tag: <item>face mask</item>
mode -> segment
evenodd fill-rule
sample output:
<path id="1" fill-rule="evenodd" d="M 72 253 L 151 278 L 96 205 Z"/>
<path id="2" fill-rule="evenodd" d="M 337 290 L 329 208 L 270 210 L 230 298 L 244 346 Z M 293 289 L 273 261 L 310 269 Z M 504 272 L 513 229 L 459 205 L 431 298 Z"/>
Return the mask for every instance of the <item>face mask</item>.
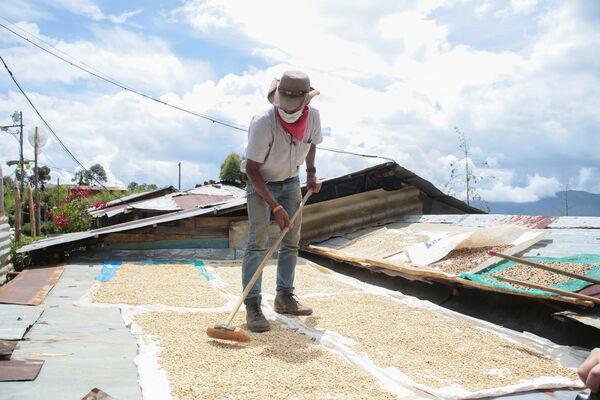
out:
<path id="1" fill-rule="evenodd" d="M 297 121 L 300 117 L 304 111 L 304 107 L 299 110 L 295 112 L 290 114 L 285 112 L 285 111 L 280 108 L 278 108 L 278 110 L 279 114 L 284 121 L 288 123 L 293 123 Z"/>

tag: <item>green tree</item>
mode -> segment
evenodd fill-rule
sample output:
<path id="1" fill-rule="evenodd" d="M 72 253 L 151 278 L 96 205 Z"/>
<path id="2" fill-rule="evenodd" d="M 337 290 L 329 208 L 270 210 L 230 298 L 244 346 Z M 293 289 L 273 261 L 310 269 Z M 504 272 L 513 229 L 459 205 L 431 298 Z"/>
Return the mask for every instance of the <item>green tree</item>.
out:
<path id="1" fill-rule="evenodd" d="M 77 182 L 78 185 L 88 185 L 96 183 L 105 183 L 107 180 L 107 175 L 104 169 L 99 163 L 93 165 L 87 170 L 83 169 L 77 171 L 72 179 L 73 182 Z"/>
<path id="2" fill-rule="evenodd" d="M 448 181 L 444 187 L 445 192 L 450 195 L 456 197 L 458 193 L 462 193 L 465 199 L 466 204 L 470 206 L 477 207 L 487 212 L 491 211 L 489 205 L 482 197 L 477 188 L 477 186 L 485 177 L 478 175 L 474 172 L 474 166 L 470 150 L 470 140 L 457 126 L 454 129 L 459 139 L 459 148 L 461 151 L 461 157 L 450 162 L 450 176 Z M 487 166 L 487 162 L 484 161 L 481 163 Z M 492 176 L 490 179 L 494 179 Z"/>
<path id="3" fill-rule="evenodd" d="M 2 179 L 5 190 L 7 190 L 7 188 L 11 188 L 12 189 L 14 182 L 14 180 L 9 176 L 3 176 L 3 179 Z"/>
<path id="4" fill-rule="evenodd" d="M 44 186 L 44 184 L 50 181 L 51 177 L 50 172 L 51 174 L 51 170 L 49 167 L 45 166 L 40 166 L 42 167 L 38 167 L 38 181 L 42 189 Z M 35 183 L 35 168 L 33 168 L 33 172 L 32 173 L 28 178 L 29 183 L 33 186 Z"/>
<path id="5" fill-rule="evenodd" d="M 158 188 L 156 184 L 147 184 L 145 183 L 139 184 L 133 180 L 127 187 L 127 190 L 131 192 L 132 193 L 139 193 L 154 190 Z"/>
<path id="6" fill-rule="evenodd" d="M 239 155 L 233 152 L 234 153 L 229 154 L 225 160 L 221 165 L 220 178 L 223 181 L 231 181 L 241 183 L 242 181 L 242 173 L 240 169 L 241 159 Z"/>

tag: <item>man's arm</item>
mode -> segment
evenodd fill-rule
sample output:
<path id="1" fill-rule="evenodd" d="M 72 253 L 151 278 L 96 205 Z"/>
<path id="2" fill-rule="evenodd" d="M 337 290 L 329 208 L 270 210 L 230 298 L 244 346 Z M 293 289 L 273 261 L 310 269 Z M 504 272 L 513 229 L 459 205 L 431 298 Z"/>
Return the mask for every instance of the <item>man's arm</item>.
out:
<path id="1" fill-rule="evenodd" d="M 279 206 L 272 194 L 268 189 L 259 171 L 259 167 L 263 164 L 252 160 L 248 159 L 246 161 L 246 173 L 252 185 L 256 191 L 267 203 L 272 210 Z M 279 207 L 279 209 L 274 213 L 276 222 L 279 226 L 281 230 L 291 226 L 287 212 L 283 207 Z"/>
<path id="2" fill-rule="evenodd" d="M 312 189 L 313 193 L 316 193 L 320 191 L 322 183 L 316 176 L 315 172 L 307 172 L 307 189 Z M 315 167 L 316 144 L 311 144 L 310 148 L 305 160 L 307 170 L 316 168 Z"/>

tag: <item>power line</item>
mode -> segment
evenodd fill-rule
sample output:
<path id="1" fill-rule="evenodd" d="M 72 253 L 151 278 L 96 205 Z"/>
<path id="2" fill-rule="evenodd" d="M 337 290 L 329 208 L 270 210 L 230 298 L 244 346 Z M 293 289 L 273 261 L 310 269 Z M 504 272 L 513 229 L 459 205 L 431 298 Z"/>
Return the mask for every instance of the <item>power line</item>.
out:
<path id="1" fill-rule="evenodd" d="M 123 90 L 128 91 L 166 106 L 210 121 L 234 129 L 246 132 L 248 127 L 239 126 L 232 123 L 179 107 L 133 89 L 102 72 L 92 67 L 62 51 L 54 47 L 43 40 L 28 32 L 18 27 L 18 29 L 34 37 L 42 42 L 72 59 L 88 67 L 89 69 L 84 68 L 70 61 L 35 43 L 26 37 L 18 33 L 1 23 L 0 26 L 17 36 L 45 52 L 76 68 L 100 79 Z M 377 158 L 389 160 L 395 162 L 393 159 L 382 156 L 370 155 L 330 148 L 322 146 L 317 146 L 317 148 L 327 151 L 369 158 Z M 4 17 L 0 16 L 4 20 L 14 25 L 16 25 Z M 88 70 L 92 68 L 95 72 Z"/>
<path id="2" fill-rule="evenodd" d="M 32 41 L 1 23 L 0 26 L 17 36 L 45 52 L 63 61 L 78 69 L 96 77 L 123 90 L 128 91 L 161 104 L 178 110 L 228 127 L 243 131 L 247 131 L 247 128 L 241 127 L 229 122 L 224 121 L 196 112 L 171 104 L 131 88 L 112 79 L 106 77 L 82 67 L 72 62 L 61 56 L 56 54 Z"/>
<path id="3" fill-rule="evenodd" d="M 21 87 L 15 78 L 2 57 L 0 56 L 2 63 L 13 81 L 36 113 L 40 119 L 56 139 L 64 150 L 84 171 L 89 172 L 70 151 L 54 131 L 50 125 L 46 121 Z M 89 175 L 103 188 L 108 191 L 108 189 L 96 178 L 94 174 Z M 109 191 L 114 198 L 121 201 L 124 204 L 128 204 L 123 200 Z"/>
<path id="4" fill-rule="evenodd" d="M 393 162 L 397 162 L 393 159 L 388 157 L 358 153 L 341 150 L 327 147 L 319 145 L 320 146 L 316 146 L 321 150 L 324 150 L 332 152 L 340 153 L 358 156 L 368 158 L 376 158 L 385 159 Z"/>

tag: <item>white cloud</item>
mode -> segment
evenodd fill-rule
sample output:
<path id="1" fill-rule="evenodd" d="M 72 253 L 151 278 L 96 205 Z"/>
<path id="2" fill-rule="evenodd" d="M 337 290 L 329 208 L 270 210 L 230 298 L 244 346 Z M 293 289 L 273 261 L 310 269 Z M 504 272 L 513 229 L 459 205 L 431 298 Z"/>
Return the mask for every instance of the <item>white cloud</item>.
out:
<path id="1" fill-rule="evenodd" d="M 93 19 L 94 20 L 101 20 L 105 18 L 105 16 L 98 5 L 91 1 L 83 0 L 52 0 L 52 5 L 56 7 L 61 7 L 66 9 L 73 13 L 84 15 Z"/>
<path id="2" fill-rule="evenodd" d="M 524 187 L 511 186 L 499 181 L 490 189 L 485 189 L 481 190 L 482 197 L 488 201 L 528 202 L 533 202 L 542 198 L 554 196 L 556 192 L 562 190 L 562 186 L 557 179 L 553 177 L 549 178 L 537 175 L 527 177 L 529 183 Z"/>
<path id="3" fill-rule="evenodd" d="M 355 152 L 389 157 L 441 188 L 448 178 L 447 157 L 459 155 L 454 125 L 466 133 L 471 141 L 472 159 L 488 161 L 488 168 L 476 168 L 476 173 L 497 178 L 481 185 L 485 200 L 512 199 L 527 201 L 553 194 L 558 182 L 577 176 L 577 186 L 586 190 L 599 189 L 596 128 L 600 125 L 600 62 L 597 58 L 600 28 L 584 21 L 571 3 L 542 8 L 531 1 L 511 3 L 502 18 L 505 23 L 526 23 L 536 28 L 517 38 L 527 44 L 517 51 L 498 51 L 449 40 L 449 36 L 460 27 L 454 14 L 443 15 L 448 8 L 473 6 L 468 2 L 414 2 L 406 7 L 390 2 L 353 1 L 341 3 L 309 1 L 292 10 L 284 2 L 186 1 L 171 13 L 169 23 L 188 24 L 190 43 L 199 38 L 220 49 L 203 59 L 180 56 L 171 38 L 119 29 L 94 28 L 92 38 L 73 41 L 64 37 L 49 38 L 58 48 L 133 87 L 189 110 L 246 126 L 254 113 L 267 106 L 266 91 L 271 79 L 292 68 L 307 70 L 313 85 L 323 93 L 312 102 L 321 112 L 323 126 L 331 130 L 323 145 Z M 23 82 L 48 96 L 43 108 L 66 135 L 82 135 L 69 142 L 81 155 L 93 151 L 99 156 L 86 158 L 87 166 L 101 159 L 118 180 L 163 184 L 171 182 L 178 160 L 195 176 L 188 184 L 216 178 L 221 160 L 231 151 L 243 152 L 246 134 L 165 107 L 128 93 L 114 93 L 115 89 L 25 45 L 11 43 L 5 57 Z M 321 151 L 316 156 L 321 176 L 336 176 L 383 161 Z M 237 74 L 217 68 L 222 52 L 241 60 Z M 475 12 L 476 18 L 489 19 L 503 3 L 487 1 Z M 77 12 L 98 15 L 89 1 Z M 0 99 L 0 111 L 14 108 L 9 99 Z M 124 19 L 139 14 L 135 12 L 122 14 Z M 68 93 L 74 86 L 81 90 L 76 94 Z M 49 92 L 58 87 L 61 93 Z"/>
<path id="4" fill-rule="evenodd" d="M 538 0 L 511 0 L 510 5 L 510 7 L 514 13 L 532 13 L 538 4 Z"/>
<path id="5" fill-rule="evenodd" d="M 139 7 L 139 9 L 132 11 L 122 13 L 119 15 L 109 15 L 108 18 L 111 22 L 118 24 L 121 24 L 127 21 L 128 19 L 141 13 L 143 9 Z"/>
<path id="6" fill-rule="evenodd" d="M 214 74 L 207 61 L 186 59 L 178 56 L 170 49 L 170 45 L 164 39 L 136 34 L 118 27 L 110 30 L 97 28 L 93 29 L 96 41 L 84 41 L 66 42 L 40 35 L 38 25 L 19 23 L 19 28 L 36 36 L 53 46 L 49 48 L 45 43 L 39 43 L 53 53 L 72 62 L 81 67 L 101 76 L 147 94 L 157 96 L 170 90 L 179 92 L 186 90 L 196 81 L 208 78 Z M 114 90 L 114 86 L 104 83 L 81 69 L 70 66 L 58 58 L 31 46 L 12 46 L 4 57 L 8 64 L 15 72 L 17 79 L 27 83 L 45 84 L 52 83 L 71 84 L 83 80 L 106 90 Z"/>

